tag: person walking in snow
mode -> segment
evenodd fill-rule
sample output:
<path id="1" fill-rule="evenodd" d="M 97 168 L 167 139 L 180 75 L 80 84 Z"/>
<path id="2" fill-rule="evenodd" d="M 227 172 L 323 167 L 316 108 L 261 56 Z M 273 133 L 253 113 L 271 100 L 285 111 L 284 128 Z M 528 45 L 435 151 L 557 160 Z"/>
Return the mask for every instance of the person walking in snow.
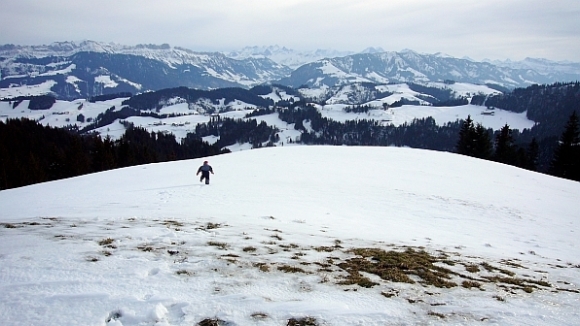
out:
<path id="1" fill-rule="evenodd" d="M 201 181 L 202 183 L 205 178 L 205 184 L 209 184 L 210 176 L 210 171 L 212 175 L 213 174 L 214 174 L 212 167 L 208 164 L 208 161 L 204 161 L 203 165 L 199 167 L 199 168 L 196 174 L 197 175 L 198 175 L 201 173 L 200 183 Z"/>

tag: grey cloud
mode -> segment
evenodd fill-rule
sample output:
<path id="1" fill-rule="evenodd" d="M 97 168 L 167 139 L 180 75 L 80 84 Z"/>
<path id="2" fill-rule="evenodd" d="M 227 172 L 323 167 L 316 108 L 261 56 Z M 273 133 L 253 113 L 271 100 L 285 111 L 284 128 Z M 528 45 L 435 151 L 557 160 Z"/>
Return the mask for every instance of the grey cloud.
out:
<path id="1" fill-rule="evenodd" d="M 580 29 L 580 0 L 541 1 L 535 0 L 478 0 L 412 0 L 370 1 L 336 0 L 332 1 L 310 0 L 269 1 L 263 0 L 221 0 L 203 1 L 175 0 L 162 1 L 150 0 L 108 0 L 96 1 L 62 0 L 57 2 L 25 0 L 3 0 L 0 19 L 3 23 L 0 43 L 31 44 L 44 44 L 56 41 L 76 41 L 86 39 L 127 44 L 148 43 L 167 43 L 199 50 L 211 50 L 234 49 L 249 45 L 271 45 L 276 44 L 303 50 L 322 48 L 357 51 L 370 46 L 379 46 L 387 50 L 398 50 L 408 48 L 427 53 L 444 52 L 456 56 L 468 56 L 478 59 L 522 59 L 526 57 L 545 57 L 549 59 L 580 61 L 580 41 L 577 34 Z"/>

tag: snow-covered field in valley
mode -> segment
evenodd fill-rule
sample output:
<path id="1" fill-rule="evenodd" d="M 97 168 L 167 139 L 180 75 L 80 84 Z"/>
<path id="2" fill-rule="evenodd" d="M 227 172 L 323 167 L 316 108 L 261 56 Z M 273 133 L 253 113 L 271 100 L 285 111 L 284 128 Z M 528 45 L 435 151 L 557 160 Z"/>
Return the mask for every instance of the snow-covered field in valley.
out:
<path id="1" fill-rule="evenodd" d="M 0 191 L 0 320 L 3 325 L 105 325 L 110 326 L 165 325 L 295 325 L 351 325 L 578 325 L 580 321 L 580 246 L 579 183 L 455 154 L 406 148 L 376 147 L 287 146 L 237 152 L 208 158 L 215 172 L 209 185 L 201 184 L 195 172 L 204 159 L 143 165 Z"/>

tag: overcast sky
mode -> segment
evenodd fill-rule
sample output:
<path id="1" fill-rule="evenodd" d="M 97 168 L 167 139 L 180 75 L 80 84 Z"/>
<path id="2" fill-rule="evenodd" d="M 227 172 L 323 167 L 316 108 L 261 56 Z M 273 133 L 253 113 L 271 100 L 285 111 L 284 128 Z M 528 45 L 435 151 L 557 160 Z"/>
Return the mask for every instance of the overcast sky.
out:
<path id="1" fill-rule="evenodd" d="M 38 45 L 61 41 L 75 41 L 90 40 L 131 45 L 145 43 L 158 44 L 167 43 L 199 51 L 224 51 L 240 49 L 245 46 L 279 45 L 298 50 L 332 49 L 346 51 L 360 51 L 368 47 L 380 47 L 388 51 L 412 50 L 423 53 L 441 52 L 457 57 L 467 56 L 477 60 L 486 58 L 519 60 L 529 57 L 580 62 L 580 0 L 318 0 L 109 0 L 41 0 L 0 0 L 0 44 Z"/>

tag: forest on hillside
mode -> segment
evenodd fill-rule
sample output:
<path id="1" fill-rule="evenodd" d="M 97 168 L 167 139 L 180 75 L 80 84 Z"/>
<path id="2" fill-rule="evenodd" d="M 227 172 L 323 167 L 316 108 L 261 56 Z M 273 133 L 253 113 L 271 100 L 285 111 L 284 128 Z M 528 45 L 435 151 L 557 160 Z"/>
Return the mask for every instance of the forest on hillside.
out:
<path id="1" fill-rule="evenodd" d="M 26 119 L 10 119 L 5 122 L 0 122 L 0 190 L 107 170 L 143 164 L 209 156 L 230 152 L 196 138 L 188 137 L 178 144 L 174 136 L 161 133 L 150 133 L 143 129 L 132 127 L 117 141 L 95 135 L 83 135 L 63 129 L 43 126 L 36 122 Z"/>
<path id="2" fill-rule="evenodd" d="M 580 110 L 580 82 L 566 84 L 536 85 L 497 96 L 474 96 L 472 104 L 518 112 L 527 112 L 528 117 L 538 123 L 532 128 L 521 131 L 513 130 L 507 125 L 495 131 L 473 123 L 470 116 L 438 127 L 433 118 L 417 119 L 399 126 L 385 125 L 377 121 L 364 119 L 339 122 L 323 117 L 315 107 L 303 100 L 278 102 L 274 107 L 271 100 L 265 100 L 259 96 L 273 91 L 269 86 L 256 87 L 252 90 L 226 89 L 211 91 L 198 91 L 183 87 L 136 95 L 127 100 L 122 110 L 108 110 L 102 114 L 89 126 L 81 130 L 74 128 L 61 129 L 45 127 L 34 121 L 13 119 L 0 123 L 0 189 L 4 189 L 111 169 L 141 164 L 207 156 L 229 152 L 225 147 L 240 143 L 250 143 L 254 148 L 282 143 L 275 127 L 256 121 L 253 117 L 274 113 L 301 132 L 299 139 L 282 140 L 304 144 L 364 146 L 402 146 L 459 153 L 580 181 L 580 144 L 577 114 Z M 172 134 L 152 133 L 127 123 L 126 133 L 118 140 L 104 139 L 90 132 L 94 128 L 135 115 L 156 115 L 155 110 L 163 99 L 178 96 L 191 100 L 207 96 L 213 100 L 242 97 L 246 101 L 263 106 L 247 115 L 245 119 L 220 118 L 219 114 L 206 123 L 199 124 L 179 143 Z M 44 96 L 30 101 L 36 109 L 45 108 L 53 103 L 51 98 Z M 451 99 L 448 93 L 442 92 L 444 102 L 460 105 L 465 102 Z M 213 145 L 201 140 L 208 136 L 216 136 L 219 140 Z M 349 110 L 366 110 L 365 106 L 355 106 Z"/>

